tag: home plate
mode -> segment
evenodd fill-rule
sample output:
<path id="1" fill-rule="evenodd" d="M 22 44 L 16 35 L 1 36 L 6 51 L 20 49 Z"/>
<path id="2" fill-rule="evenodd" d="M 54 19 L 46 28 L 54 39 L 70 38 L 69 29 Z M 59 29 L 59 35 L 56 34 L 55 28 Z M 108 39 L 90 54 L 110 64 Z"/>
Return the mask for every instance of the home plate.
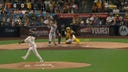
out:
<path id="1" fill-rule="evenodd" d="M 84 47 L 88 47 L 90 46 L 86 46 Z"/>

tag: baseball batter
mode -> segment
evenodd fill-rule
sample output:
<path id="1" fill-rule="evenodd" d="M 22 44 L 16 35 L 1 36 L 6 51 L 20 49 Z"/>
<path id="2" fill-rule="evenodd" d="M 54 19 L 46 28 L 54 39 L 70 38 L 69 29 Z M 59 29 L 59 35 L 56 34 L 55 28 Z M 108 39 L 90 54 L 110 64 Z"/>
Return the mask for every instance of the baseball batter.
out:
<path id="1" fill-rule="evenodd" d="M 54 44 L 55 45 L 56 45 L 55 38 L 56 38 L 56 34 L 57 24 L 55 20 L 52 20 L 49 25 L 50 26 L 49 39 L 49 44 L 50 46 L 52 41 Z"/>
<path id="2" fill-rule="evenodd" d="M 39 54 L 37 50 L 37 47 L 35 41 L 35 37 L 32 32 L 27 38 L 20 42 L 19 43 L 19 44 L 24 43 L 28 43 L 29 44 L 29 48 L 25 56 L 22 57 L 24 60 L 27 59 L 27 58 L 29 55 L 32 50 L 33 52 L 39 60 L 41 62 L 43 62 L 43 60 L 41 56 Z"/>

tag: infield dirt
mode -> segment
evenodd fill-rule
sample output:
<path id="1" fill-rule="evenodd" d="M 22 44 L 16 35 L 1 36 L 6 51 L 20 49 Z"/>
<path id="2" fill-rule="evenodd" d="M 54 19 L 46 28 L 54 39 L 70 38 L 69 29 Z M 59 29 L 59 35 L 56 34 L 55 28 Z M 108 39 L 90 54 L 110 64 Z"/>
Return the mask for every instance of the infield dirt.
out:
<path id="1" fill-rule="evenodd" d="M 128 44 L 126 43 L 111 42 L 82 42 L 79 44 L 74 43 L 72 44 L 64 44 L 64 43 L 56 45 L 57 46 L 54 45 L 50 46 L 49 47 L 47 42 L 39 42 L 37 43 L 36 43 L 38 48 L 41 49 L 55 49 L 53 50 L 60 49 L 95 49 L 93 48 L 100 49 L 104 48 L 115 49 L 128 48 Z M 0 45 L 0 49 L 5 49 L 10 50 L 15 49 L 13 50 L 18 49 L 27 49 L 28 47 L 27 43 L 21 44 L 19 46 L 18 42 L 17 44 L 12 44 Z"/>

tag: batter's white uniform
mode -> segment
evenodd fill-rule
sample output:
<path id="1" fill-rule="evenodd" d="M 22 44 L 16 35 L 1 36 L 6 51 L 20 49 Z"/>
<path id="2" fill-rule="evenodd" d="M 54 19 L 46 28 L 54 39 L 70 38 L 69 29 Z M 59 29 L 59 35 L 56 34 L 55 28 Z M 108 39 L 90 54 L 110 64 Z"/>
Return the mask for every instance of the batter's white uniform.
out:
<path id="1" fill-rule="evenodd" d="M 50 24 L 50 28 L 49 37 L 49 42 L 52 42 L 52 40 L 55 44 L 56 33 L 57 25 L 56 24 L 52 24 L 51 26 Z"/>
<path id="2" fill-rule="evenodd" d="M 36 56 L 37 56 L 41 63 L 42 61 L 43 63 L 43 60 L 41 56 L 39 54 L 36 47 L 37 47 L 35 41 L 35 37 L 33 36 L 29 36 L 23 41 L 29 44 L 29 48 L 25 56 L 21 57 L 24 59 L 26 59 L 32 50 L 33 52 Z"/>

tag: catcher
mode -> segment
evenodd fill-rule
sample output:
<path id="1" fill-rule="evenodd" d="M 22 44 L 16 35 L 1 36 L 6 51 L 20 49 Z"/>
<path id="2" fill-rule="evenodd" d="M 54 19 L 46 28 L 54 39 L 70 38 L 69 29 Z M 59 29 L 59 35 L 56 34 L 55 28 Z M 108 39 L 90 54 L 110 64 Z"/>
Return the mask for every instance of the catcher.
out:
<path id="1" fill-rule="evenodd" d="M 80 40 L 79 39 L 75 37 L 74 32 L 70 27 L 66 27 L 66 33 L 65 31 L 66 37 L 66 42 L 64 43 L 68 44 L 72 44 L 73 41 L 77 43 L 78 45 L 80 42 Z"/>
<path id="2" fill-rule="evenodd" d="M 31 32 L 27 38 L 17 43 L 20 43 L 18 44 L 24 43 L 28 43 L 30 47 L 29 48 L 25 56 L 22 57 L 24 60 L 27 59 L 27 58 L 29 55 L 32 50 L 33 52 L 36 56 L 37 56 L 41 63 L 42 61 L 43 63 L 43 60 L 41 56 L 39 54 L 37 50 L 37 47 L 35 41 L 36 38 L 34 33 L 33 32 L 35 31 L 29 30 Z"/>

